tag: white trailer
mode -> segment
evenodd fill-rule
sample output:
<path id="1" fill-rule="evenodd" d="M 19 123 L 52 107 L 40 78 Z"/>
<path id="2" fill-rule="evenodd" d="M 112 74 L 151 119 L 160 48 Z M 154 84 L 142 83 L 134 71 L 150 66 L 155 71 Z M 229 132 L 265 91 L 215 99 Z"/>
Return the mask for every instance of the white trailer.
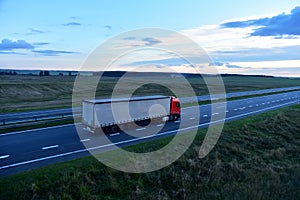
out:
<path id="1" fill-rule="evenodd" d="M 178 111 L 173 116 L 172 112 L 172 102 L 179 102 L 177 98 L 172 97 L 168 96 L 144 96 L 142 97 L 123 98 L 111 99 L 87 100 L 82 101 L 82 123 L 84 127 L 92 131 L 102 128 L 108 132 L 115 132 L 118 126 L 135 122 L 139 122 L 151 119 L 161 119 L 166 121 L 170 119 L 170 115 L 172 119 L 176 118 L 177 119 L 180 115 L 180 103 L 174 104 Z"/>

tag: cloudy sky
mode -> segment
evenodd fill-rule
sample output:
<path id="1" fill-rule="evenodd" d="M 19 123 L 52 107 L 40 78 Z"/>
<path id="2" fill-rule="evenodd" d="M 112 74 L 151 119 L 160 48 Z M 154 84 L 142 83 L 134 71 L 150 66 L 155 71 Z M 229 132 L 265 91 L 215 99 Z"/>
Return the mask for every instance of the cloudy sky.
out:
<path id="1" fill-rule="evenodd" d="M 141 28 L 154 27 L 176 31 L 191 39 L 204 49 L 211 59 L 209 66 L 214 67 L 221 73 L 256 74 L 300 77 L 300 0 L 265 0 L 239 1 L 233 0 L 223 1 L 219 0 L 201 1 L 197 0 L 193 1 L 156 0 L 150 1 L 113 1 L 66 1 L 0 0 L 0 54 L 1 59 L 0 68 L 13 69 L 48 69 L 79 70 L 89 54 L 95 50 L 102 43 L 122 33 Z M 144 60 L 135 59 L 123 66 L 149 64 L 150 57 L 162 66 L 169 65 L 186 72 L 186 64 L 178 62 L 169 55 L 165 57 L 160 56 L 156 57 L 152 55 Z M 138 40 L 141 45 L 154 47 L 165 42 L 161 38 L 147 37 L 147 34 Z M 127 37 L 126 41 L 133 41 L 136 37 Z"/>

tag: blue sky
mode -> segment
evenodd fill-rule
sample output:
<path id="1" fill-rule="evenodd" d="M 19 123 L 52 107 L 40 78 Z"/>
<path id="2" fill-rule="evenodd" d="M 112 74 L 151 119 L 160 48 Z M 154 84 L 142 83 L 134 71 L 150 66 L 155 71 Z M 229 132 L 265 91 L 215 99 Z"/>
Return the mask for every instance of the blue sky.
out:
<path id="1" fill-rule="evenodd" d="M 217 0 L 203 1 L 160 1 L 156 0 L 152 1 L 66 1 L 0 0 L 0 24 L 2 28 L 0 33 L 0 55 L 1 59 L 0 68 L 21 69 L 55 69 L 78 70 L 88 55 L 102 42 L 120 33 L 134 29 L 148 27 L 155 27 L 177 31 L 187 36 L 204 48 L 213 61 L 210 66 L 217 62 L 216 68 L 222 73 L 261 74 L 280 76 L 300 76 L 300 6 L 300 1 L 275 1 L 268 0 L 236 1 L 232 0 L 224 1 Z M 167 64 L 165 59 L 161 59 L 163 64 Z M 132 63 L 141 63 L 137 60 Z"/>

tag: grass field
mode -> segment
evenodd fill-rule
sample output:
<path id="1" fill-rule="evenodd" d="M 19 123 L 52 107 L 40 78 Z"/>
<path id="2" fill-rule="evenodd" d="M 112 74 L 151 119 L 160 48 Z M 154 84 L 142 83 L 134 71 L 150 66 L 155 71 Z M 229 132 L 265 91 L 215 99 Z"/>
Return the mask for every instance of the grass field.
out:
<path id="1" fill-rule="evenodd" d="M 298 199 L 300 195 L 300 113 L 300 104 L 232 122 L 226 123 L 218 143 L 209 155 L 203 159 L 199 159 L 198 152 L 205 134 L 205 129 L 199 130 L 195 140 L 186 153 L 178 160 L 169 166 L 158 171 L 142 174 L 133 174 L 120 172 L 107 167 L 100 163 L 92 157 L 87 157 L 63 163 L 52 165 L 39 169 L 7 177 L 0 178 L 0 199 Z M 150 151 L 167 143 L 169 138 L 163 139 L 127 147 L 130 151 L 142 152 L 146 149 Z"/>
<path id="2" fill-rule="evenodd" d="M 5 113 L 10 112 L 56 108 L 71 107 L 73 87 L 75 77 L 71 76 L 14 76 L 2 75 L 0 78 L 0 113 Z M 280 87 L 299 86 L 300 84 L 300 79 L 279 78 L 265 77 L 237 76 L 227 76 L 223 78 L 225 85 L 226 92 L 231 92 L 251 90 L 255 90 Z M 171 85 L 175 85 L 181 93 L 180 96 L 188 96 L 185 85 L 184 85 L 177 81 L 178 79 L 168 76 L 154 77 L 141 76 L 139 77 L 129 77 L 121 87 L 122 93 L 127 93 L 131 87 L 138 86 L 142 83 L 149 81 L 155 82 L 157 78 L 161 83 L 165 83 Z M 117 79 L 113 77 L 104 77 L 98 87 L 96 93 L 97 97 L 110 97 L 111 93 L 116 83 Z M 155 94 L 170 95 L 174 94 L 167 88 L 154 84 L 148 84 L 137 90 L 134 94 L 139 95 L 151 95 Z M 194 90 L 196 95 L 204 95 L 208 93 L 205 83 L 202 78 L 187 78 Z M 92 86 L 92 82 L 96 78 L 92 76 L 87 76 L 82 78 L 84 83 L 80 89 L 82 93 L 89 91 Z"/>

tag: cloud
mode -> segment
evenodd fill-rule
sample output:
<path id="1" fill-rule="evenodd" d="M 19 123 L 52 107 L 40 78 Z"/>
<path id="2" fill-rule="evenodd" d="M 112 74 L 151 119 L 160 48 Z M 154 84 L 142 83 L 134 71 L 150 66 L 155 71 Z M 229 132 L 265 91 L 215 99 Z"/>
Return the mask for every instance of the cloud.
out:
<path id="1" fill-rule="evenodd" d="M 226 62 L 225 66 L 230 69 L 237 69 L 244 68 L 240 66 L 227 63 Z"/>
<path id="2" fill-rule="evenodd" d="M 149 65 L 162 66 L 160 65 L 169 66 L 176 66 L 180 65 L 187 64 L 187 61 L 181 58 L 167 58 L 165 59 L 157 59 L 147 60 L 132 62 L 128 64 L 123 64 L 123 66 L 138 66 Z"/>
<path id="3" fill-rule="evenodd" d="M 299 53 L 300 45 L 295 45 L 291 46 L 272 48 L 243 48 L 238 50 L 224 51 L 223 50 L 215 51 L 214 52 L 210 54 L 210 56 L 217 60 L 225 60 L 228 62 L 237 62 L 241 61 L 245 62 L 256 61 L 269 61 L 274 60 L 272 61 L 289 60 L 295 60 L 299 59 Z"/>
<path id="4" fill-rule="evenodd" d="M 51 43 L 43 42 L 37 42 L 32 44 L 35 46 L 42 46 L 50 44 Z"/>
<path id="5" fill-rule="evenodd" d="M 79 52 L 68 51 L 52 50 L 37 50 L 34 48 L 41 46 L 47 45 L 50 43 L 44 42 L 38 42 L 30 44 L 24 40 L 21 40 L 13 41 L 9 39 L 3 39 L 0 44 L 0 54 L 5 54 L 24 55 L 28 55 L 28 53 L 13 51 L 16 50 L 30 50 L 31 52 L 40 54 L 46 56 L 57 56 L 61 54 L 74 54 Z"/>
<path id="6" fill-rule="evenodd" d="M 225 64 L 222 62 L 213 62 L 209 63 L 209 66 L 223 66 Z"/>
<path id="7" fill-rule="evenodd" d="M 145 37 L 147 38 L 143 38 L 142 41 L 146 42 L 145 45 L 147 46 L 151 46 L 156 44 L 161 43 L 161 41 L 157 39 L 150 37 Z"/>
<path id="8" fill-rule="evenodd" d="M 24 40 L 21 40 L 13 41 L 9 39 L 3 39 L 0 44 L 0 51 L 10 51 L 16 49 L 34 49 L 34 46 L 28 43 Z"/>
<path id="9" fill-rule="evenodd" d="M 11 55 L 29 55 L 26 53 L 22 53 L 11 51 L 0 51 L 0 54 Z"/>
<path id="10" fill-rule="evenodd" d="M 45 56 L 57 56 L 61 54 L 75 54 L 79 52 L 68 51 L 64 51 L 50 50 L 32 50 L 32 52 L 41 54 Z"/>
<path id="11" fill-rule="evenodd" d="M 230 69 L 237 69 L 244 68 L 238 65 L 231 64 L 227 62 L 226 63 L 222 62 L 213 62 L 209 63 L 209 66 L 224 67 Z"/>
<path id="12" fill-rule="evenodd" d="M 105 28 L 111 30 L 112 30 L 112 26 L 108 25 L 106 25 Z"/>
<path id="13" fill-rule="evenodd" d="M 254 36 L 272 36 L 293 35 L 300 35 L 300 7 L 295 7 L 291 12 L 290 14 L 285 14 L 285 13 L 274 16 L 270 18 L 265 18 L 243 21 L 237 21 L 229 22 L 221 24 L 221 27 L 226 28 L 244 28 L 253 26 L 254 27 L 259 27 L 254 29 L 254 31 L 249 35 Z"/>
<path id="14" fill-rule="evenodd" d="M 80 17 L 78 16 L 72 16 L 68 18 L 72 19 L 80 19 Z"/>
<path id="15" fill-rule="evenodd" d="M 80 26 L 83 24 L 76 22 L 68 22 L 70 23 L 61 24 L 64 26 Z"/>
<path id="16" fill-rule="evenodd" d="M 136 37 L 130 36 L 128 37 L 122 38 L 125 40 L 136 40 Z"/>
<path id="17" fill-rule="evenodd" d="M 38 30 L 38 29 L 29 28 L 30 32 L 31 33 L 27 33 L 30 35 L 31 34 L 40 34 L 47 33 L 47 31 Z"/>

